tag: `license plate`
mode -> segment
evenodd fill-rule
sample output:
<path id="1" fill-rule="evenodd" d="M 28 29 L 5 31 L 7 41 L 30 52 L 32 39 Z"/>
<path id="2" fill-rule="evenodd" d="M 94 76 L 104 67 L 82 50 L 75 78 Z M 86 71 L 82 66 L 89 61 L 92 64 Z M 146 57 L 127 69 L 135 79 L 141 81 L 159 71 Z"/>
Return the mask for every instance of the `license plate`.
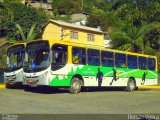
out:
<path id="1" fill-rule="evenodd" d="M 10 78 L 7 79 L 10 81 L 14 80 L 10 77 Z"/>
<path id="2" fill-rule="evenodd" d="M 32 80 L 27 80 L 28 84 L 32 87 L 36 87 L 37 86 L 36 81 Z"/>
<path id="3" fill-rule="evenodd" d="M 34 81 L 32 80 L 27 80 L 28 83 L 34 83 Z"/>

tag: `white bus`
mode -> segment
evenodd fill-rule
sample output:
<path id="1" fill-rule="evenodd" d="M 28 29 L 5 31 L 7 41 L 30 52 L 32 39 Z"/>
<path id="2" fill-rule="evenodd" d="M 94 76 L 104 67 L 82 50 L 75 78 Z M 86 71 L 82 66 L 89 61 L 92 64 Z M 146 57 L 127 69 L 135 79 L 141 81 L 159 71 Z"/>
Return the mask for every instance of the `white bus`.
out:
<path id="1" fill-rule="evenodd" d="M 8 48 L 7 51 L 7 63 L 8 67 L 7 68 L 4 72 L 4 82 L 6 83 L 6 87 L 10 87 L 20 83 L 21 84 L 22 84 L 23 78 L 23 68 L 25 53 L 25 44 L 23 43 L 20 43 L 13 45 Z"/>
<path id="2" fill-rule="evenodd" d="M 128 52 L 115 50 L 111 49 L 107 49 L 103 47 L 83 44 L 76 43 L 70 42 L 52 40 L 38 40 L 27 43 L 26 48 L 26 62 L 24 66 L 24 84 L 32 87 L 44 85 L 48 86 L 59 87 L 69 87 L 70 93 L 79 93 L 82 86 L 87 87 L 98 87 L 96 88 L 103 87 L 126 87 L 128 91 L 133 91 L 136 87 L 144 85 L 153 85 L 157 84 L 158 80 L 157 58 L 154 56 L 147 55 Z"/>

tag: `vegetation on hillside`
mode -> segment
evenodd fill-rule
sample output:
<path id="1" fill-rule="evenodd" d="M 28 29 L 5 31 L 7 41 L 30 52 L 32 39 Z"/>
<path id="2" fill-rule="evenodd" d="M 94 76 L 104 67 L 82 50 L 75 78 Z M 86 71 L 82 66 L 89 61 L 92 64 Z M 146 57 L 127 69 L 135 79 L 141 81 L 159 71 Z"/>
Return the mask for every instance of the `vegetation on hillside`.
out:
<path id="1" fill-rule="evenodd" d="M 9 41 L 27 41 L 27 35 L 30 34 L 29 31 L 33 31 L 33 27 L 36 23 L 36 26 L 34 30 L 34 34 L 36 34 L 39 39 L 41 30 L 43 26 L 50 17 L 54 19 L 60 19 L 69 22 L 71 14 L 80 13 L 84 13 L 88 15 L 87 23 L 86 25 L 91 27 L 100 28 L 104 31 L 109 33 L 112 40 L 112 46 L 114 49 L 118 49 L 122 50 L 135 52 L 148 54 L 160 56 L 160 20 L 160 5 L 159 0 L 52 0 L 53 16 L 48 15 L 43 9 L 39 9 L 33 8 L 29 6 L 26 6 L 20 3 L 21 0 L 3 0 L 6 1 L 2 4 L 0 4 L 0 37 L 5 37 Z M 46 2 L 46 0 L 38 0 L 42 1 Z"/>
<path id="2" fill-rule="evenodd" d="M 30 29 L 33 25 L 34 24 L 36 24 L 35 32 L 38 34 L 40 33 L 42 28 L 47 21 L 48 19 L 48 17 L 45 11 L 41 9 L 37 9 L 30 7 L 24 5 L 18 2 L 3 2 L 5 3 L 1 4 L 0 9 L 1 12 L 0 13 L 2 17 L 2 31 L 0 31 L 4 33 L 0 35 L 5 36 L 6 36 L 8 40 L 12 40 L 23 41 L 23 40 L 16 26 L 16 24 L 19 24 L 23 29 L 24 35 L 26 35 L 28 34 Z"/>

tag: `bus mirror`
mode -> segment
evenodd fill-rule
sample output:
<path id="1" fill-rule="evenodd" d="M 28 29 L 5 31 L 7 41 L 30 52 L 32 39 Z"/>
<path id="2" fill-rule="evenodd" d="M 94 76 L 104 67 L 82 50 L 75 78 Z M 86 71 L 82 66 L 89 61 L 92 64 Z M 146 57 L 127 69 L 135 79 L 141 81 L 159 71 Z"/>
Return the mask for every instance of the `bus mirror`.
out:
<path id="1" fill-rule="evenodd" d="M 9 57 L 7 55 L 7 65 L 9 65 Z"/>
<path id="2" fill-rule="evenodd" d="M 28 55 L 29 54 L 25 53 L 25 61 L 27 64 L 28 60 Z"/>

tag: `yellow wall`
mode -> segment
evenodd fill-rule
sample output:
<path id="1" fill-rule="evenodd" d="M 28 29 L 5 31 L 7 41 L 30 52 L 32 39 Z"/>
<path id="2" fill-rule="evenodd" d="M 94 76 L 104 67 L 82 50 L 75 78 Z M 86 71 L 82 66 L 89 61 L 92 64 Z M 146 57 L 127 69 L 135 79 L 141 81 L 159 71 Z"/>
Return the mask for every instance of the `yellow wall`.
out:
<path id="1" fill-rule="evenodd" d="M 43 34 L 42 35 L 42 39 L 47 40 L 55 40 L 53 39 L 57 40 L 60 40 L 61 30 L 62 29 L 58 26 L 51 23 L 49 23 L 45 28 Z"/>
<path id="2" fill-rule="evenodd" d="M 92 31 L 88 31 L 80 29 L 63 26 L 60 26 L 51 22 L 45 27 L 42 37 L 42 39 L 47 40 L 55 40 L 68 41 L 72 42 L 81 43 L 87 44 L 94 45 L 104 46 L 104 35 L 103 33 L 99 33 Z M 70 36 L 70 31 L 73 31 L 78 32 L 78 39 L 71 39 Z M 94 41 L 88 41 L 87 38 L 87 34 L 89 33 L 94 34 L 95 38 Z M 61 35 L 63 34 L 63 40 L 61 36 Z"/>

